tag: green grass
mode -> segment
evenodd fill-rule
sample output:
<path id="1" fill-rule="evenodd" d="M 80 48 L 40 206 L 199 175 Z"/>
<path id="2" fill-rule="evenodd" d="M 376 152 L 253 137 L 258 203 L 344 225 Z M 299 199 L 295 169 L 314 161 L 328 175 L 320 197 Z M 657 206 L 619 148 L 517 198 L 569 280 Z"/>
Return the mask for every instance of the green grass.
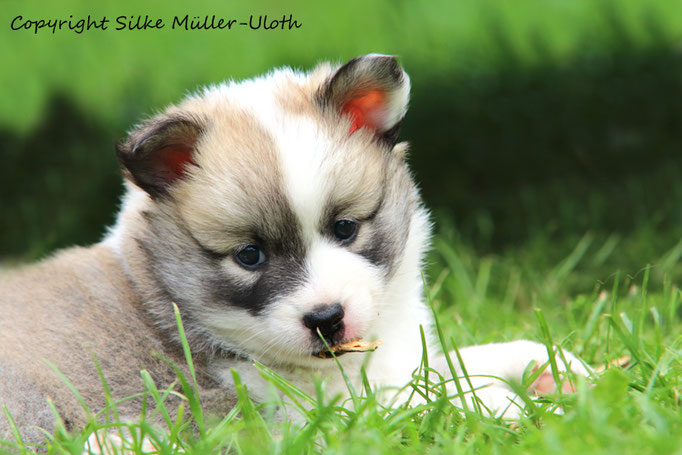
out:
<path id="1" fill-rule="evenodd" d="M 542 239 L 495 256 L 480 256 L 458 240 L 455 230 L 443 227 L 430 260 L 428 294 L 438 314 L 448 349 L 478 343 L 525 338 L 556 343 L 596 366 L 629 355 L 633 361 L 629 367 L 608 369 L 574 394 L 553 395 L 528 403 L 525 417 L 515 424 L 483 416 L 472 409 L 463 412 L 441 394 L 434 373 L 426 386 L 424 365 L 414 376 L 414 393 L 431 393 L 431 402 L 415 406 L 387 409 L 378 404 L 372 391 L 366 388 L 345 401 L 324 393 L 324 382 L 318 382 L 315 396 L 307 396 L 262 366 L 257 366 L 282 395 L 264 404 L 255 404 L 248 398 L 248 385 L 234 377 L 240 404 L 226 416 L 204 416 L 192 377 L 180 377 L 184 405 L 176 421 L 171 420 L 163 402 L 171 391 L 158 389 L 143 370 L 148 417 L 135 424 L 117 422 L 116 401 L 103 389 L 109 406 L 85 428 L 70 434 L 59 428 L 49 436 L 48 453 L 76 453 L 93 431 L 123 429 L 133 434 L 132 451 L 139 454 L 142 435 L 153 441 L 165 454 L 186 453 L 386 454 L 409 453 L 505 454 L 510 453 L 609 454 L 613 453 L 654 454 L 682 453 L 682 339 L 681 290 L 668 278 L 675 271 L 680 245 L 639 268 L 598 276 L 595 267 L 609 262 L 613 250 L 635 246 L 638 238 L 611 239 L 594 246 L 596 236 L 587 235 L 564 251 L 565 255 L 551 265 L 543 251 L 550 245 Z M 304 421 L 276 416 L 282 401 L 301 411 Z M 160 412 L 168 428 L 157 429 L 148 422 Z M 19 446 L 21 453 L 31 453 L 18 440 L 3 447 Z M 550 412 L 558 405 L 564 408 L 563 416 Z M 554 255 L 564 247 L 554 245 Z"/>
<path id="2" fill-rule="evenodd" d="M 421 69 L 414 76 L 417 83 L 437 74 L 492 74 L 501 66 L 531 68 L 540 63 L 567 61 L 581 55 L 598 56 L 615 47 L 637 51 L 662 42 L 674 45 L 682 34 L 681 5 L 665 0 L 544 1 L 539 7 L 537 0 L 518 0 L 510 4 L 487 0 L 350 1 L 320 5 L 299 0 L 283 4 L 275 0 L 260 0 L 246 3 L 202 0 L 191 3 L 126 0 L 96 3 L 77 0 L 23 2 L 19 0 L 5 0 L 3 14 L 4 27 L 0 28 L 0 49 L 5 67 L 14 69 L 0 73 L 0 123 L 24 131 L 39 120 L 44 107 L 52 93 L 68 93 L 88 112 L 117 127 L 125 128 L 131 115 L 135 117 L 144 109 L 176 101 L 178 93 L 228 77 L 243 78 L 269 70 L 274 65 L 310 66 L 322 59 L 346 60 L 367 52 L 401 54 L 407 67 Z M 83 33 L 12 31 L 8 24 L 18 15 L 33 19 L 107 17 L 147 15 L 170 22 L 174 14 L 241 18 L 267 13 L 271 18 L 291 14 L 303 24 L 301 30 L 269 32 L 244 30 L 183 32 L 166 27 L 156 31 L 114 31 L 113 20 L 109 30 Z"/>

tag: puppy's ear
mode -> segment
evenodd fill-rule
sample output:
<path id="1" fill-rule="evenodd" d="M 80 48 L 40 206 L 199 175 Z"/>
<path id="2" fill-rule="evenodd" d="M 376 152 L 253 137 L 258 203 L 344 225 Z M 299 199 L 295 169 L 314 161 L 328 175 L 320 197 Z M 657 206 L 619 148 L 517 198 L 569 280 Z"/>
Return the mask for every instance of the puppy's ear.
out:
<path id="1" fill-rule="evenodd" d="M 334 108 L 339 115 L 345 115 L 351 118 L 350 134 L 361 128 L 367 128 L 374 131 L 378 138 L 392 146 L 397 141 L 400 124 L 406 112 L 409 98 L 410 84 L 409 78 L 393 56 L 370 54 L 353 59 L 339 68 L 320 89 L 318 100 L 324 108 Z"/>
<path id="2" fill-rule="evenodd" d="M 195 146 L 204 129 L 201 122 L 196 119 L 176 114 L 156 116 L 148 120 L 131 132 L 127 140 L 117 145 L 117 156 L 124 169 L 125 176 L 148 193 L 154 198 L 164 197 L 172 185 L 185 174 L 188 166 L 195 165 L 194 158 Z"/>

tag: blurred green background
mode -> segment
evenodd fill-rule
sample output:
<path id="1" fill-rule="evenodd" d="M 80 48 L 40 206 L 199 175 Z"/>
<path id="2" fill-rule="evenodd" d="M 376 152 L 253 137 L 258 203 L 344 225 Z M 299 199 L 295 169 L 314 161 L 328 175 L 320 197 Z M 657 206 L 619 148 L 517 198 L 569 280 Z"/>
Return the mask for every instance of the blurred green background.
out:
<path id="1" fill-rule="evenodd" d="M 0 154 L 0 259 L 23 260 L 38 258 L 60 247 L 97 241 L 113 221 L 122 188 L 112 146 L 137 120 L 175 101 L 201 84 L 254 75 L 283 64 L 307 69 L 322 59 L 345 60 L 369 52 L 398 54 L 413 83 L 412 103 L 401 136 L 411 142 L 411 165 L 444 236 L 484 256 L 528 251 L 554 265 L 578 246 L 591 250 L 593 272 L 580 287 L 587 288 L 616 270 L 635 271 L 650 262 L 676 264 L 682 252 L 682 153 L 682 2 L 675 0 L 523 0 L 284 2 L 275 0 L 252 2 L 226 1 L 31 1 L 3 0 L 0 33 Z M 174 15 L 211 15 L 248 20 L 249 15 L 292 16 L 303 25 L 295 30 L 180 31 L 171 29 L 140 31 L 90 31 L 79 35 L 71 31 L 10 31 L 10 21 L 19 14 L 32 20 L 89 16 L 94 18 L 138 15 L 160 17 L 168 23 Z"/>

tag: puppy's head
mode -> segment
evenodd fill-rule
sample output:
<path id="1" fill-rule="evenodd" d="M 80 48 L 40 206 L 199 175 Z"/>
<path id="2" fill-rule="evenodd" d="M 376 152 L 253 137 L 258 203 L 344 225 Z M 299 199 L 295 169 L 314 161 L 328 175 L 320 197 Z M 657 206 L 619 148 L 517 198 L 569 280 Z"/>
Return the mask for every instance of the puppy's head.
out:
<path id="1" fill-rule="evenodd" d="M 397 304 L 389 295 L 395 282 L 405 279 L 405 270 L 418 275 L 419 255 L 405 254 L 414 225 L 415 214 L 424 212 L 405 163 L 405 144 L 396 144 L 398 129 L 408 103 L 409 79 L 392 56 L 367 55 L 336 68 L 323 64 L 307 75 L 284 69 L 253 80 L 210 87 L 140 125 L 117 150 L 127 178 L 151 197 L 141 217 L 146 227 L 135 234 L 136 247 L 144 253 L 145 270 L 157 286 L 153 298 L 166 304 L 176 301 L 196 343 L 238 351 L 267 362 L 302 366 L 326 361 L 311 357 L 323 348 L 320 334 L 331 344 L 356 338 L 377 336 L 378 321 Z"/>

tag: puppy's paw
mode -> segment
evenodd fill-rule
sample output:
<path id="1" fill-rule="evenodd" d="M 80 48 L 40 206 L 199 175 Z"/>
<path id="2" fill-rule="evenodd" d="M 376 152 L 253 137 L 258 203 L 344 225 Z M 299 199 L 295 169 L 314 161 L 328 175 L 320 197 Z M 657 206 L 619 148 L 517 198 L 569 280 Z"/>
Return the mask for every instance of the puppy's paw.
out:
<path id="1" fill-rule="evenodd" d="M 576 376 L 588 377 L 590 375 L 584 371 L 577 371 L 572 367 L 569 374 L 567 370 L 560 370 L 556 376 L 551 370 L 550 366 L 544 368 L 539 377 L 533 382 L 529 388 L 529 392 L 533 392 L 537 395 L 544 395 L 554 393 L 558 391 L 565 393 L 576 393 L 576 384 L 574 378 Z M 537 366 L 532 371 L 536 371 L 541 367 Z M 560 382 L 557 384 L 557 377 Z"/>
<path id="2" fill-rule="evenodd" d="M 576 393 L 576 388 L 575 378 L 578 376 L 585 377 L 589 377 L 592 373 L 586 365 L 570 352 L 563 350 L 559 352 L 554 348 L 555 353 L 554 361 L 557 368 L 556 372 L 552 371 L 552 367 L 546 347 L 540 344 L 542 352 L 540 355 L 535 355 L 531 362 L 536 364 L 531 371 L 534 373 L 541 369 L 541 373 L 530 386 L 528 392 L 538 395 L 543 395 L 553 393 L 559 391 L 563 393 Z M 532 349 L 537 352 L 537 346 Z"/>
<path id="3" fill-rule="evenodd" d="M 557 387 L 556 379 L 552 373 L 547 371 L 544 371 L 531 387 L 531 391 L 535 392 L 536 394 L 541 395 L 553 393 L 559 390 L 564 393 L 573 393 L 576 391 L 574 383 L 570 379 L 562 380 L 560 378 L 560 387 Z"/>
<path id="4" fill-rule="evenodd" d="M 520 391 L 516 386 L 523 383 L 529 386 L 523 395 L 543 395 L 559 390 L 563 392 L 574 392 L 576 385 L 575 376 L 590 377 L 591 371 L 578 358 L 568 351 L 554 349 L 553 361 L 551 363 L 547 347 L 540 343 L 524 340 L 509 342 L 472 346 L 459 350 L 467 370 L 468 379 L 483 410 L 492 415 L 515 419 L 522 413 L 525 403 L 516 393 Z M 550 364 L 555 364 L 557 370 L 555 376 Z M 468 392 L 467 400 L 471 400 L 474 394 Z M 528 385 L 529 376 L 535 379 Z M 537 375 L 538 368 L 543 370 Z"/>
<path id="5" fill-rule="evenodd" d="M 487 409 L 496 411 L 492 415 L 513 420 L 519 419 L 524 412 L 527 403 L 517 395 L 518 390 L 511 386 L 514 382 L 528 384 L 526 380 L 528 376 L 535 378 L 526 391 L 533 402 L 541 396 L 558 392 L 565 393 L 575 393 L 577 386 L 577 377 L 588 377 L 593 373 L 576 356 L 569 352 L 564 350 L 560 352 L 554 347 L 555 356 L 553 362 L 556 366 L 556 373 L 552 368 L 547 348 L 544 344 L 523 340 L 514 342 L 506 343 L 504 347 L 507 351 L 505 361 L 499 363 L 506 363 L 504 370 L 500 376 L 509 382 L 503 384 L 495 383 L 477 392 L 478 398 Z M 553 412 L 562 413 L 562 409 L 558 406 Z"/>

